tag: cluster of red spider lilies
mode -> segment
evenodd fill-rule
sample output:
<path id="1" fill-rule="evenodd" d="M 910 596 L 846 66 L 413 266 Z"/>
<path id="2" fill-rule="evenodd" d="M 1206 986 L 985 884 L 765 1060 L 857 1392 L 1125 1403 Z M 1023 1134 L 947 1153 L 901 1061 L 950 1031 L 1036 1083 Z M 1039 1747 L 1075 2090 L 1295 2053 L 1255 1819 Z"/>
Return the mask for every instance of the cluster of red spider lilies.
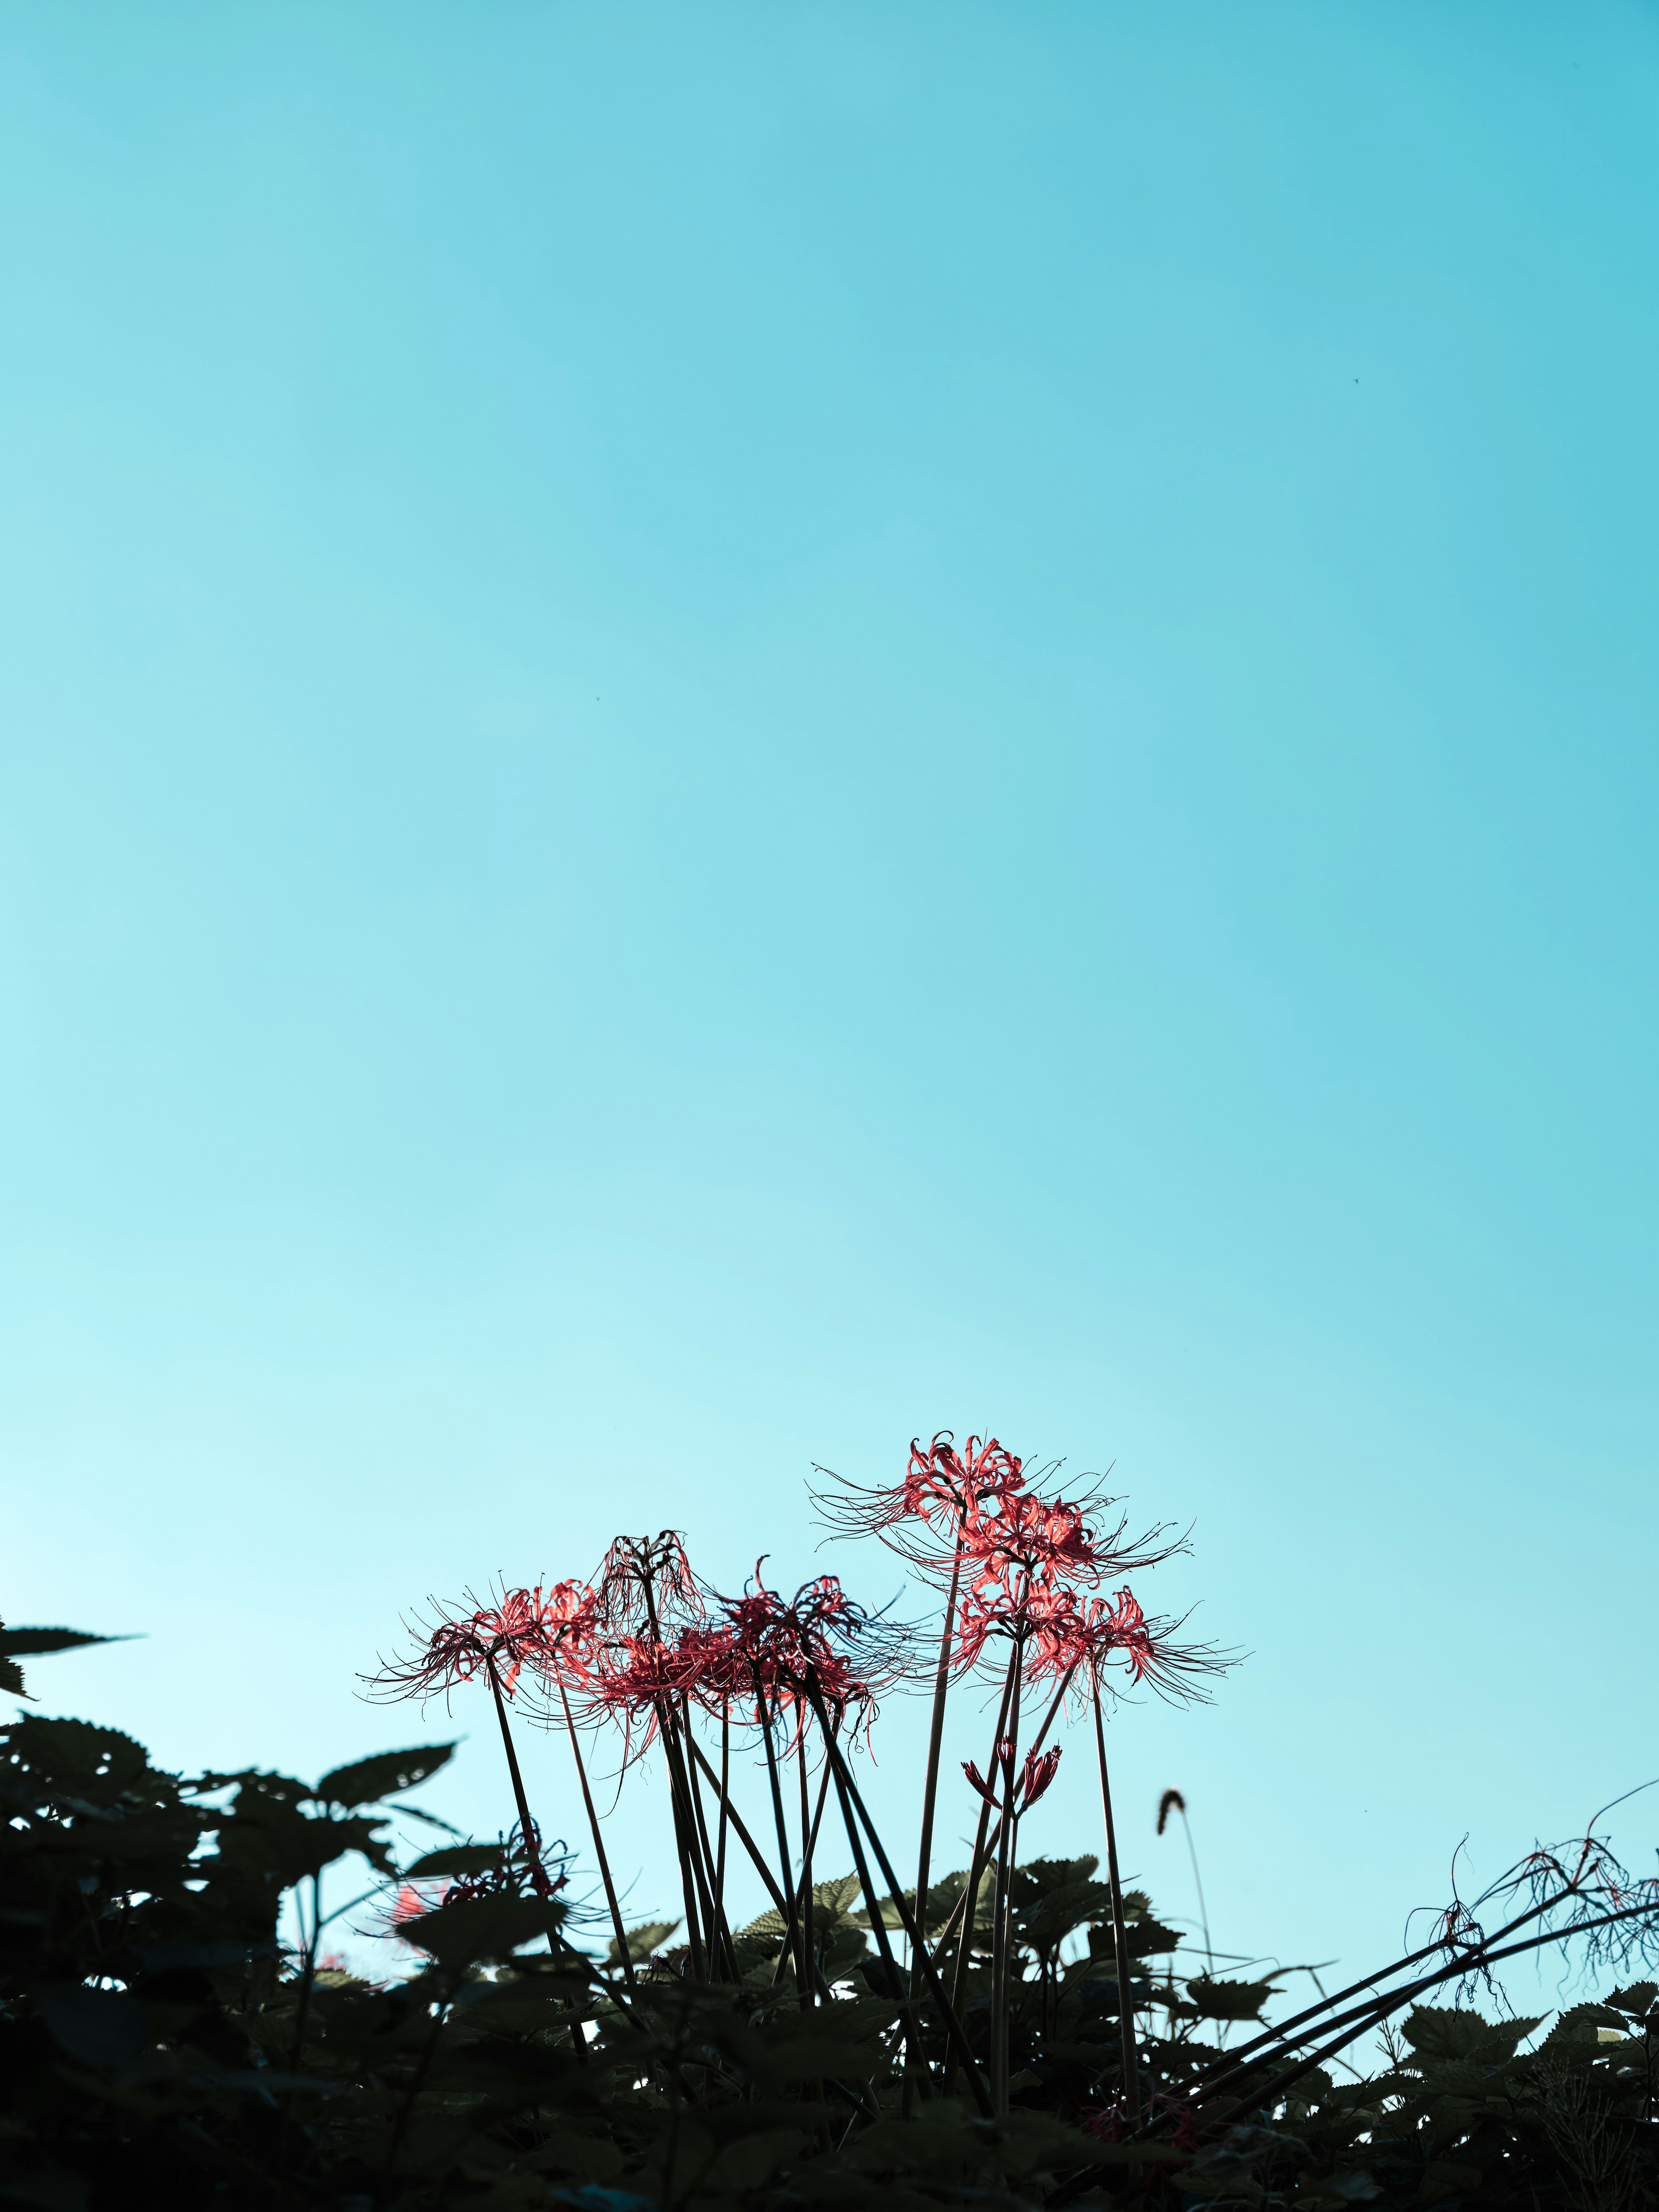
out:
<path id="1" fill-rule="evenodd" d="M 820 1824 L 833 1787 L 881 1962 L 870 1977 L 900 2002 L 912 2066 L 925 2066 L 915 2020 L 926 2005 L 945 2033 L 947 2080 L 959 2063 L 982 2110 L 1006 2110 L 1012 1892 L 1021 1821 L 1052 1781 L 1061 1752 L 1043 1743 L 1068 1705 L 1093 1715 L 1120 1991 L 1131 1986 L 1103 1719 L 1115 1687 L 1128 1681 L 1177 1698 L 1198 1696 L 1226 1655 L 1179 1638 L 1180 1622 L 1146 1616 L 1123 1578 L 1187 1548 L 1159 1527 L 1133 1539 L 1097 1488 L 1070 1499 L 1037 1489 L 1020 1458 L 998 1443 L 939 1433 L 926 1448 L 914 1442 L 902 1481 L 871 1488 L 833 1478 L 815 1498 L 834 1534 L 878 1537 L 944 1599 L 937 1626 L 898 1621 L 856 1604 L 835 1575 L 817 1577 L 787 1599 L 757 1577 L 740 1596 L 723 1597 L 694 1574 L 678 1533 L 616 1541 L 593 1579 L 506 1591 L 498 1603 L 419 1625 L 417 1648 L 372 1678 L 381 1694 L 427 1697 L 483 1677 L 498 1717 L 520 1818 L 498 1878 L 546 1894 L 554 1886 L 525 1791 L 508 1709 L 561 1727 L 568 1735 L 628 1990 L 637 1982 L 581 1741 L 605 1726 L 618 1730 L 624 1765 L 655 1747 L 665 1766 L 682 1880 L 687 1974 L 717 1982 L 740 1978 L 726 1905 L 728 1862 L 734 1846 L 753 1864 L 784 1924 L 779 1966 L 792 1966 L 803 2007 L 826 1993 L 813 1936 L 812 1868 Z M 915 1889 L 902 1886 L 846 1758 L 889 1690 L 932 1680 L 933 1711 Z M 981 1803 L 969 1875 L 942 1929 L 928 1925 L 929 1874 L 945 1717 L 951 1686 L 970 1675 L 991 1681 L 997 1711 L 988 1759 L 963 1768 Z M 731 1785 L 733 1738 L 763 1753 L 776 1857 L 742 1820 Z M 989 1901 L 991 2037 L 988 2086 L 961 2024 L 971 1953 L 985 1947 L 984 1903 Z M 1139 2111 L 1132 2006 L 1121 2003 L 1124 2102 Z M 798 1835 L 786 1810 L 786 1777 L 793 1765 Z M 893 1954 L 893 1932 L 908 1947 L 904 1972 Z"/>

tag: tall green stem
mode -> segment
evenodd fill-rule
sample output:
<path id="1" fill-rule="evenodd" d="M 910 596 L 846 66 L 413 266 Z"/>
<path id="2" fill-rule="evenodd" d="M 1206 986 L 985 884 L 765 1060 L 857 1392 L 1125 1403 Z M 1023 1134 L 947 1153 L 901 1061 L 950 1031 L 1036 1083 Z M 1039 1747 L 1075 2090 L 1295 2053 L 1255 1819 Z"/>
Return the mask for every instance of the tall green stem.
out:
<path id="1" fill-rule="evenodd" d="M 989 2118 L 991 2104 L 957 2014 L 947 1997 L 930 1954 L 917 1940 L 915 1924 L 894 1869 L 844 1760 L 824 1707 L 821 1691 L 809 1672 L 806 1688 L 826 1744 L 843 1811 L 849 1801 L 857 1811 L 890 1893 L 891 1900 L 915 1956 L 921 1958 L 927 1991 L 939 2015 L 951 2045 L 961 2059 L 981 2113 Z"/>
<path id="2" fill-rule="evenodd" d="M 1124 1914 L 1110 1796 L 1102 1707 L 1097 1679 L 1091 1686 L 1107 1853 L 1120 2017 L 1122 2083 L 1121 2094 L 1129 2120 L 1138 2123 L 1141 2112 L 1127 1928 Z"/>
<path id="3" fill-rule="evenodd" d="M 927 1908 L 936 1799 L 950 1674 L 950 1661 L 960 1581 L 961 1559 L 959 1549 L 953 1558 L 951 1577 L 942 1632 L 934 1690 L 928 1757 L 924 1788 L 916 1891 L 916 1920 L 920 1936 L 927 1940 Z M 920 1982 L 920 1962 L 912 1954 L 910 1984 L 913 1996 Z"/>
<path id="4" fill-rule="evenodd" d="M 541 1858 L 538 1834 L 530 1814 L 526 1791 L 507 1715 L 502 1690 L 493 1656 L 486 1656 L 486 1668 L 494 1698 L 516 1803 L 526 1852 L 532 1869 L 533 1885 L 540 1893 L 550 1893 L 550 1888 Z"/>
<path id="5" fill-rule="evenodd" d="M 786 1914 L 787 1923 L 797 1923 L 794 1933 L 797 1952 L 797 1970 L 799 1987 L 804 1990 L 808 1980 L 808 1967 L 804 1946 L 801 1942 L 794 1904 L 794 1884 L 771 1721 L 758 1671 L 754 1677 L 757 1722 L 761 1732 L 769 1776 L 782 1881 L 791 1902 Z M 785 1942 L 790 1939 L 787 1926 Z"/>
<path id="6" fill-rule="evenodd" d="M 1003 1776 L 1005 1797 L 999 1841 L 993 1922 L 992 2014 L 993 2045 L 993 2094 L 998 2117 L 1006 2116 L 1008 2106 L 1009 2055 L 1008 2033 L 1010 1942 L 1011 1930 L 1009 1915 L 1012 1840 L 1017 1823 L 1014 1812 L 1024 1641 L 1016 1639 L 1010 1667 L 1011 1693 L 1007 1700 L 1006 1752 L 993 1767 L 993 1775 L 1000 1769 Z"/>
<path id="7" fill-rule="evenodd" d="M 813 1836 L 806 1766 L 806 1740 L 804 1728 L 800 1732 L 796 1747 L 801 1835 L 801 1856 L 799 1888 L 801 1903 L 801 1943 L 810 1971 L 800 1989 L 801 2009 L 811 2009 L 817 1999 L 812 1974 L 817 1960 L 814 1929 L 812 1882 L 812 1843 Z"/>
<path id="8" fill-rule="evenodd" d="M 635 1989 L 635 1978 L 625 1929 L 605 1846 L 601 1828 L 587 1779 L 566 1692 L 562 1679 L 557 1686 L 568 1735 L 619 1953 L 623 1972 L 630 1992 Z"/>

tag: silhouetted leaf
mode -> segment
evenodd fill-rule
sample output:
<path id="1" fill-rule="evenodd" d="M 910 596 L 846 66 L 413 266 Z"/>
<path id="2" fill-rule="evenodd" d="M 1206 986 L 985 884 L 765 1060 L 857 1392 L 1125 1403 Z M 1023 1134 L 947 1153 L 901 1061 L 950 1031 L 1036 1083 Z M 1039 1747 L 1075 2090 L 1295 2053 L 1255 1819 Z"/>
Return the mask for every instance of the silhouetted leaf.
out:
<path id="1" fill-rule="evenodd" d="M 1276 1993 L 1273 1980 L 1216 1979 L 1206 1974 L 1187 1981 L 1185 1986 L 1195 2014 L 1200 2017 L 1226 2021 L 1255 2020 L 1268 1997 Z"/>
<path id="2" fill-rule="evenodd" d="M 129 1636 L 112 1637 L 56 1627 L 0 1628 L 0 1656 L 12 1658 L 54 1653 L 73 1649 L 136 1638 Z"/>
<path id="3" fill-rule="evenodd" d="M 323 1777 L 311 1795 L 319 1802 L 337 1804 L 348 1809 L 379 1802 L 426 1779 L 448 1762 L 457 1747 L 454 1742 L 382 1753 L 336 1769 Z"/>
<path id="4" fill-rule="evenodd" d="M 466 1877 L 485 1875 L 501 1868 L 503 1851 L 499 1844 L 466 1844 L 442 1848 L 422 1856 L 404 1870 L 406 1879 L 438 1876 Z"/>
<path id="5" fill-rule="evenodd" d="M 501 1897 L 467 1900 L 438 1906 L 434 1911 L 402 1924 L 398 1931 L 404 1941 L 425 1951 L 442 1966 L 453 1969 L 486 1961 L 504 1960 L 538 1937 L 553 1936 L 566 1917 L 566 1907 L 554 1900 Z"/>
<path id="6" fill-rule="evenodd" d="M 680 1924 L 678 1921 L 644 1923 L 625 1931 L 629 1958 L 635 1961 L 647 1958 L 661 1946 Z M 608 1944 L 607 1957 L 613 1961 L 619 1961 L 621 1954 L 614 1935 Z"/>

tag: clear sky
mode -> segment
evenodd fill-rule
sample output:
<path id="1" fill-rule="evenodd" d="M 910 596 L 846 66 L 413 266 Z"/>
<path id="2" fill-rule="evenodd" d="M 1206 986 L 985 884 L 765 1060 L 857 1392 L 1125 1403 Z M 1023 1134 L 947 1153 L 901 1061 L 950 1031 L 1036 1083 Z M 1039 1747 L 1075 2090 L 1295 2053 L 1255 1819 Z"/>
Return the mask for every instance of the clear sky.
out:
<path id="1" fill-rule="evenodd" d="M 441 1728 L 357 1705 L 355 1678 L 426 1592 L 587 1571 L 616 1530 L 683 1525 L 711 1578 L 815 1572 L 809 1463 L 891 1476 L 914 1431 L 975 1428 L 1112 1478 L 1139 1515 L 1196 1521 L 1196 1557 L 1142 1589 L 1252 1655 L 1203 1715 L 1127 1710 L 1115 1724 L 1129 1869 L 1189 1911 L 1184 1854 L 1151 1825 L 1164 1784 L 1187 1790 L 1220 1943 L 1361 1965 L 1443 1887 L 1457 1839 L 1488 1870 L 1659 1769 L 1652 1650 L 1656 1523 L 1656 713 L 1659 708 L 1659 18 L 1608 0 L 1040 0 L 106 4 L 18 4 L 0 13 L 0 1434 L 7 1614 L 146 1637 L 36 1668 L 46 1705 L 133 1726 L 173 1763 L 322 1765 Z M 491 1830 L 511 1814 L 483 1709 L 457 1711 L 474 1738 L 435 1803 Z M 1045 1805 L 1042 1848 L 1094 1847 L 1082 1742 Z M 629 1831 L 641 1905 L 667 1901 L 658 1790 Z M 893 1716 L 876 1788 L 896 1820 L 914 1784 L 915 1721 Z M 559 1758 L 532 1748 L 549 1826 L 576 1828 Z M 834 1563 L 878 1599 L 897 1571 L 849 1554 Z M 1659 1811 L 1614 1831 L 1647 1861 Z"/>

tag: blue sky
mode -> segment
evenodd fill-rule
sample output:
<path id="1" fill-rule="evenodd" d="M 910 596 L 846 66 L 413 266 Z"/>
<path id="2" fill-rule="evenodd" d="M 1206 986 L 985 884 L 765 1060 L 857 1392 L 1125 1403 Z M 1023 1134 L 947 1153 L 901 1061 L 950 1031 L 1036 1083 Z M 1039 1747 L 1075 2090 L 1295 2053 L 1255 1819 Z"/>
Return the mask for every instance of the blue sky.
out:
<path id="1" fill-rule="evenodd" d="M 1128 1864 L 1177 1913 L 1191 1908 L 1182 1847 L 1151 1832 L 1158 1790 L 1185 1789 L 1224 1948 L 1364 1963 L 1443 1888 L 1454 1845 L 1491 1869 L 1658 1769 L 1650 1644 L 1655 1512 L 1655 1011 L 1659 24 L 1635 5 L 1200 4 L 213 5 L 15 7 L 0 22 L 0 1455 L 9 1500 L 5 1615 L 143 1632 L 145 1642 L 40 1663 L 47 1702 L 137 1729 L 172 1762 L 321 1766 L 441 1726 L 359 1705 L 355 1679 L 427 1591 L 587 1571 L 617 1529 L 682 1525 L 714 1580 L 815 1572 L 810 1462 L 884 1477 L 919 1430 L 981 1428 L 1121 1488 L 1139 1515 L 1196 1521 L 1196 1557 L 1144 1589 L 1252 1654 L 1206 1714 L 1127 1710 L 1115 1724 Z M 436 1804 L 490 1829 L 510 1814 L 483 1711 Z M 1047 1800 L 1043 1849 L 1094 1847 L 1083 1744 Z M 919 1725 L 893 1714 L 875 1789 L 899 1826 Z M 641 1905 L 667 1887 L 651 1792 L 633 1828 Z M 576 1825 L 557 1755 L 534 1749 L 550 1826 Z M 885 1598 L 897 1571 L 847 1555 L 848 1579 Z M 1656 1817 L 1637 1809 L 1614 1832 L 1645 1859 Z"/>

